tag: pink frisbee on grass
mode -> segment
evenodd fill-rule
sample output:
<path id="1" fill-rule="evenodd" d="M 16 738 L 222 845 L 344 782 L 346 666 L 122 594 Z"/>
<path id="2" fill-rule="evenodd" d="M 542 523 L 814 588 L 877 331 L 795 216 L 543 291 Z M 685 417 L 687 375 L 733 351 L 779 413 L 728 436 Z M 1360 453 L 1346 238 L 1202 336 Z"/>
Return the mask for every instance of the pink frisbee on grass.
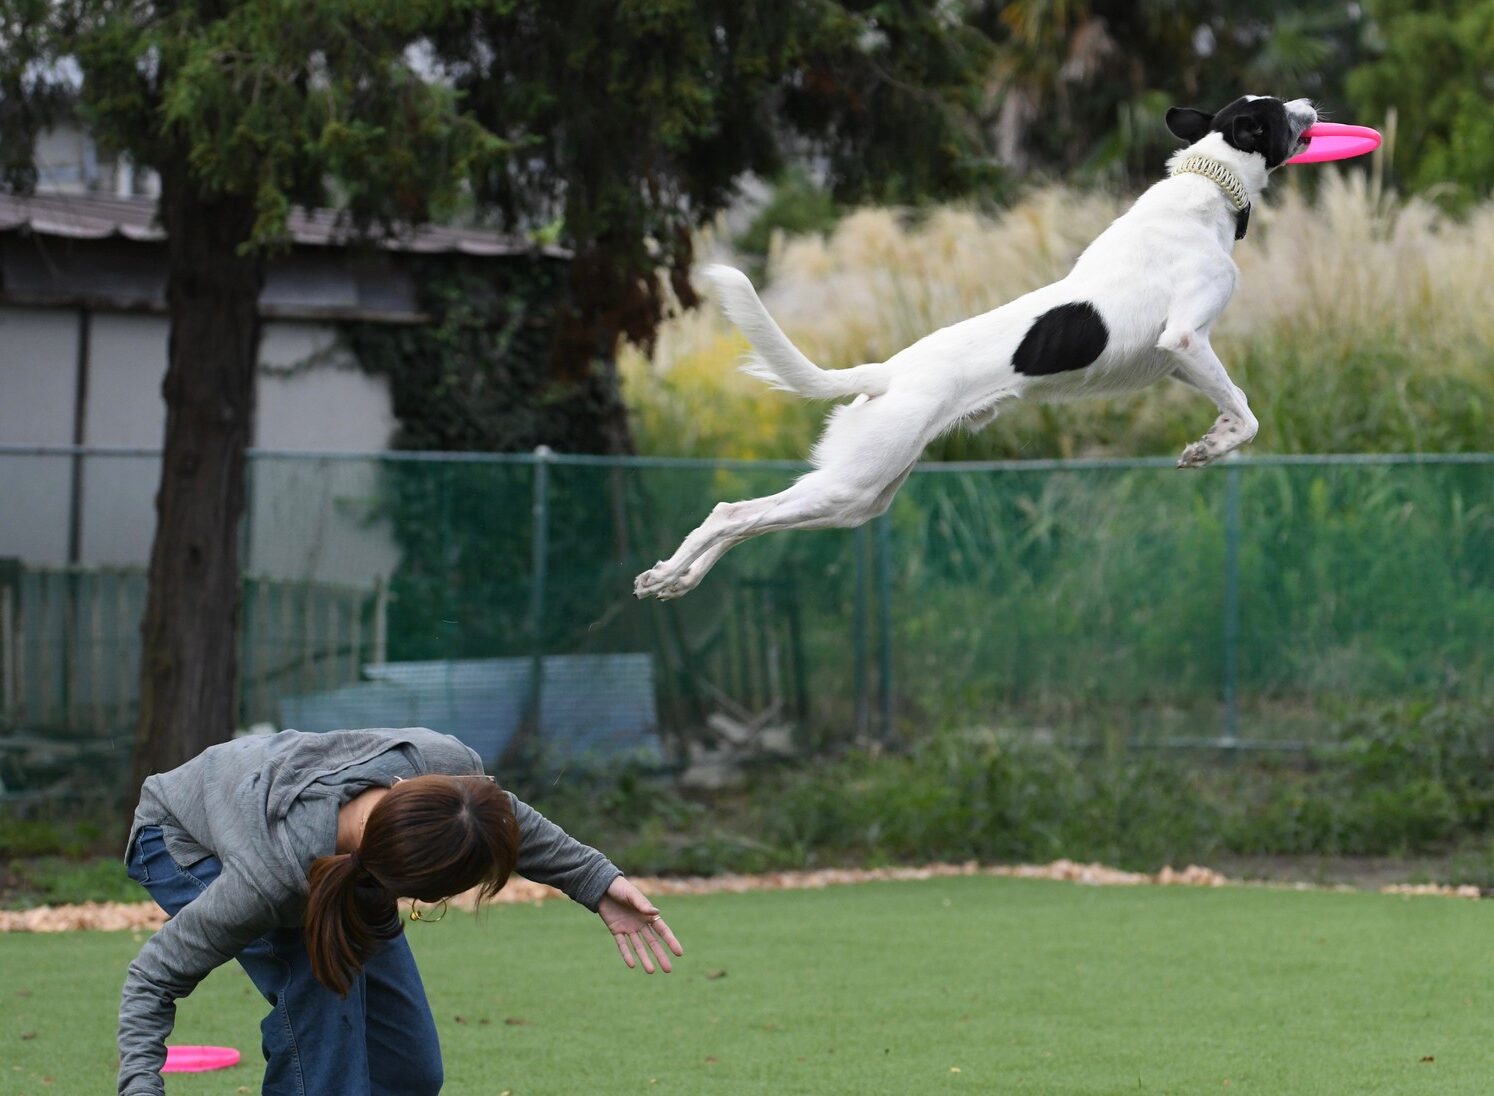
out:
<path id="1" fill-rule="evenodd" d="M 178 1073 L 201 1072 L 226 1068 L 238 1064 L 241 1054 L 233 1048 L 212 1046 L 167 1046 L 166 1063 L 162 1068 L 162 1073 Z"/>
<path id="2" fill-rule="evenodd" d="M 1372 128 L 1347 124 L 1318 122 L 1312 125 L 1304 133 L 1310 140 L 1309 147 L 1301 153 L 1288 159 L 1286 163 L 1293 164 L 1325 162 L 1356 157 L 1374 151 L 1381 143 L 1381 134 Z"/>

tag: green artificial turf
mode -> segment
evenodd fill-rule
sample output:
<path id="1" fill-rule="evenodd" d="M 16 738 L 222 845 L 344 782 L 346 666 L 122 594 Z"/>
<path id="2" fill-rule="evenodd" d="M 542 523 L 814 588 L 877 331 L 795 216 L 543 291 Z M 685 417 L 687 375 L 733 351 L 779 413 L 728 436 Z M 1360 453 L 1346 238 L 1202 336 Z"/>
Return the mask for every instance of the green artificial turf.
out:
<path id="1" fill-rule="evenodd" d="M 1069 1094 L 1242 1092 L 1279 1094 L 1488 1093 L 1494 1077 L 1494 934 L 1487 902 L 1261 889 L 1109 888 L 973 877 L 924 882 L 668 899 L 659 903 L 687 949 L 673 976 L 626 972 L 598 920 L 571 904 L 504 907 L 409 928 L 442 1036 L 450 1096 L 560 1096 L 599 1091 L 648 1094 L 1018 1092 Z M 112 1092 L 114 1014 L 122 971 L 137 944 L 128 933 L 0 937 L 0 1092 L 32 1095 Z M 225 968 L 181 1006 L 176 1041 L 237 1045 L 248 1063 L 224 1074 L 169 1081 L 172 1094 L 256 1092 L 259 1001 L 237 968 Z"/>

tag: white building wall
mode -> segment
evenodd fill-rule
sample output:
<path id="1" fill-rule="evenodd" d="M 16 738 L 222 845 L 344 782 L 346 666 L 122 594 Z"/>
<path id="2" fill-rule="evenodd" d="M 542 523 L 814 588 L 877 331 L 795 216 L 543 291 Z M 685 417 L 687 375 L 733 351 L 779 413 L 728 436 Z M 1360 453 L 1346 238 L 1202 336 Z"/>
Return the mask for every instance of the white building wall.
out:
<path id="1" fill-rule="evenodd" d="M 73 442 L 78 321 L 74 311 L 13 307 L 0 305 L 0 443 L 23 445 L 67 445 Z"/>
<path id="2" fill-rule="evenodd" d="M 73 442 L 78 318 L 72 312 L 0 306 L 0 445 L 69 445 Z M 0 457 L 0 556 L 40 560 L 65 560 L 67 549 L 67 518 L 70 502 L 71 460 L 60 457 Z"/>
<path id="3" fill-rule="evenodd" d="M 375 522 L 379 470 L 373 461 L 334 459 L 323 461 L 262 457 L 256 460 L 251 485 L 248 566 L 257 574 L 366 586 L 394 571 L 399 554 L 386 525 Z M 261 450 L 336 454 L 375 453 L 386 450 L 398 426 L 386 379 L 365 374 L 336 344 L 336 331 L 328 324 L 267 322 L 262 335 L 255 446 Z"/>
<path id="4" fill-rule="evenodd" d="M 152 170 L 135 170 L 128 160 L 122 157 L 101 156 L 93 138 L 78 125 L 66 124 L 40 132 L 34 147 L 34 158 L 38 174 L 37 193 L 86 194 L 104 194 L 122 196 L 157 196 L 160 190 L 159 176 Z"/>
<path id="5" fill-rule="evenodd" d="M 386 526 L 373 521 L 379 475 L 374 461 L 318 461 L 257 459 L 251 477 L 246 528 L 246 570 L 270 577 L 368 587 L 394 570 L 399 554 Z M 386 381 L 367 375 L 335 350 L 335 328 L 327 324 L 273 321 L 263 329 L 254 445 L 259 449 L 336 453 L 377 453 L 386 449 L 397 427 Z M 0 307 L 0 444 L 65 446 L 73 443 L 78 317 L 76 310 Z M 168 323 L 157 315 L 97 313 L 92 316 L 84 441 L 86 445 L 159 449 L 166 417 L 160 389 L 166 366 Z M 154 532 L 159 461 L 152 457 L 98 456 L 83 459 L 80 562 L 93 565 L 145 566 Z M 73 458 L 0 456 L 0 557 L 52 565 L 66 563 Z"/>
<path id="6" fill-rule="evenodd" d="M 168 324 L 162 317 L 143 314 L 93 313 L 90 330 L 88 396 L 85 418 L 85 441 L 92 446 L 159 449 L 164 438 L 165 413 L 161 390 L 167 353 Z M 83 461 L 80 563 L 95 565 L 143 565 L 148 562 L 154 529 L 154 502 L 160 475 L 159 460 L 141 457 L 89 457 Z"/>
<path id="7" fill-rule="evenodd" d="M 386 378 L 369 375 L 336 346 L 336 330 L 329 324 L 267 322 L 262 331 L 255 447 L 270 450 L 352 453 L 378 452 L 387 449 L 398 427 Z"/>
<path id="8" fill-rule="evenodd" d="M 164 317 L 144 314 L 94 313 L 91 320 L 90 357 L 85 435 L 88 445 L 116 447 L 160 448 L 164 439 L 165 411 L 161 390 L 167 361 L 169 326 Z"/>
<path id="9" fill-rule="evenodd" d="M 65 125 L 60 127 L 46 130 L 38 135 L 33 153 L 38 175 L 38 185 L 44 192 L 65 193 L 85 193 L 97 187 L 100 175 L 95 142 L 80 127 Z"/>

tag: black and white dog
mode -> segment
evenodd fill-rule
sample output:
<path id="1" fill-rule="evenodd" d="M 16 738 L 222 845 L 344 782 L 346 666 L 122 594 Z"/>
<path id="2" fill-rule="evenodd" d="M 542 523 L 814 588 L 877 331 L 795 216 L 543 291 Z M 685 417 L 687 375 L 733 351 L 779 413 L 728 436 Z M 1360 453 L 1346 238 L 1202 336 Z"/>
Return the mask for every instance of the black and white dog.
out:
<path id="1" fill-rule="evenodd" d="M 813 452 L 814 470 L 781 493 L 753 500 L 719 504 L 669 559 L 636 577 L 635 595 L 668 599 L 692 590 L 721 556 L 736 544 L 769 531 L 856 526 L 883 512 L 930 440 L 961 423 L 980 428 L 994 419 L 1002 401 L 1023 396 L 1048 401 L 1133 391 L 1169 375 L 1201 391 L 1220 411 L 1210 430 L 1183 450 L 1178 467 L 1200 467 L 1253 439 L 1258 422 L 1209 343 L 1210 328 L 1233 294 L 1239 274 L 1230 254 L 1270 173 L 1306 146 L 1305 132 L 1318 118 L 1309 101 L 1245 96 L 1214 114 L 1175 106 L 1165 116 L 1170 131 L 1189 144 L 1170 159 L 1168 177 L 1152 186 L 1081 254 L 1068 276 L 992 311 L 934 332 L 884 362 L 823 371 L 800 353 L 769 315 L 745 275 L 727 266 L 707 270 L 726 313 L 752 344 L 746 371 L 807 398 L 855 398 L 833 411 Z"/>

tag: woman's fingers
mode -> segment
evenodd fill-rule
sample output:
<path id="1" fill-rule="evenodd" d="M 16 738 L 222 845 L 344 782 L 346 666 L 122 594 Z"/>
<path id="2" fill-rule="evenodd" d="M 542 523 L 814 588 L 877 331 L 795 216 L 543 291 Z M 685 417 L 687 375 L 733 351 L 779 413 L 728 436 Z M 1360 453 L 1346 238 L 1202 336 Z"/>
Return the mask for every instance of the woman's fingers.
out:
<path id="1" fill-rule="evenodd" d="M 630 951 L 626 942 L 626 938 L 621 934 L 614 934 L 614 939 L 620 955 L 625 964 L 629 969 L 633 969 L 635 965 L 635 961 Z"/>
<path id="2" fill-rule="evenodd" d="M 643 935 L 649 947 L 657 961 L 660 969 L 665 973 L 670 973 L 672 969 L 664 943 L 658 934 L 653 930 L 653 926 L 647 926 L 644 930 Z"/>
<path id="3" fill-rule="evenodd" d="M 629 940 L 636 955 L 641 963 L 646 974 L 653 974 L 655 968 L 649 950 L 639 938 L 639 934 L 635 932 L 629 934 Z"/>
<path id="4" fill-rule="evenodd" d="M 650 926 L 665 942 L 674 955 L 683 956 L 682 946 L 673 933 L 661 917 L 655 916 L 652 921 Z"/>

